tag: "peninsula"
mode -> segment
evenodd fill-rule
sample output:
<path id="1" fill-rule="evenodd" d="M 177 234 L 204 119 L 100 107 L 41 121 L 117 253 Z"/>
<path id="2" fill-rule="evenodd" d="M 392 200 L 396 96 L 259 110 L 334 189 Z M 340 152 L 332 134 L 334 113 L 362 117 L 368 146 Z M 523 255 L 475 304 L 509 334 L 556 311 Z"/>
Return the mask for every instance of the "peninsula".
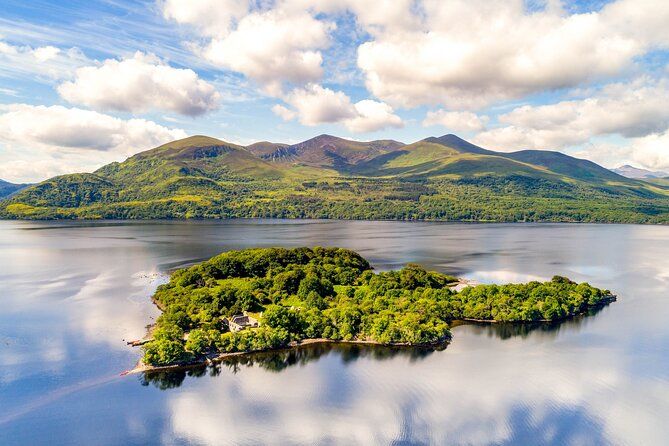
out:
<path id="1" fill-rule="evenodd" d="M 290 249 L 278 248 L 250 249 L 226 252 L 194 266 L 174 271 L 168 283 L 158 287 L 153 298 L 162 312 L 143 347 L 144 355 L 135 372 L 206 362 L 212 358 L 289 347 L 311 342 L 354 342 L 384 345 L 437 346 L 450 342 L 449 324 L 458 320 L 501 322 L 555 321 L 573 316 L 616 299 L 610 292 L 558 276 L 544 283 L 534 281 L 526 284 L 478 285 L 456 291 L 457 278 L 410 264 L 400 270 L 375 273 L 366 259 L 348 249 L 315 247 Z"/>

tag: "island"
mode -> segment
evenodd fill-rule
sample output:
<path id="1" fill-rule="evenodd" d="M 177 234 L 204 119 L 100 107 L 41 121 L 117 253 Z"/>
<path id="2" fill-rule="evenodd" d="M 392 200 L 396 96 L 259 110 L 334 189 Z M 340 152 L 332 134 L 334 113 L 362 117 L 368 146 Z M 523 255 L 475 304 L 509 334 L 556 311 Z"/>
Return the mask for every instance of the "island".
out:
<path id="1" fill-rule="evenodd" d="M 364 258 L 354 251 L 340 248 L 257 248 L 226 252 L 193 266 L 174 271 L 168 283 L 158 286 L 153 299 L 162 312 L 144 341 L 135 343 L 142 345 L 144 356 L 134 371 L 150 371 L 204 363 L 229 356 L 291 347 L 318 342 L 343 342 L 414 347 L 444 345 L 451 340 L 450 325 L 459 321 L 494 322 L 518 322 L 555 321 L 575 316 L 615 300 L 612 292 L 557 276 L 547 282 L 534 281 L 522 284 L 459 286 L 460 279 L 411 264 L 398 271 L 375 272 Z"/>

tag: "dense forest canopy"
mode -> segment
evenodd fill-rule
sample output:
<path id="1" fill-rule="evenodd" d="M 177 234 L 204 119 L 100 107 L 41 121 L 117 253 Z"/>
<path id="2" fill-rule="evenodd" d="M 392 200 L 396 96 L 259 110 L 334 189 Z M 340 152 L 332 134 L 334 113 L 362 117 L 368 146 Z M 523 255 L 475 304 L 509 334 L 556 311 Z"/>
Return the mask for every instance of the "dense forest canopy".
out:
<path id="1" fill-rule="evenodd" d="M 367 341 L 382 344 L 422 345 L 444 343 L 450 339 L 449 322 L 460 319 L 519 322 L 562 319 L 585 311 L 611 299 L 610 292 L 593 287 L 586 283 L 577 284 L 563 277 L 556 276 L 550 282 L 467 287 L 458 293 L 451 288 L 459 279 L 411 264 L 400 270 L 375 273 L 367 261 L 358 254 L 346 249 L 317 247 L 292 249 L 268 248 L 226 252 L 200 264 L 174 272 L 168 283 L 160 286 L 153 297 L 164 313 L 157 320 L 152 340 L 144 346 L 144 362 L 153 365 L 164 365 L 191 360 L 209 353 L 257 351 L 284 347 L 293 341 L 321 338 L 337 341 Z M 230 332 L 224 321 L 237 314 L 248 314 L 259 321 L 259 327 Z"/>

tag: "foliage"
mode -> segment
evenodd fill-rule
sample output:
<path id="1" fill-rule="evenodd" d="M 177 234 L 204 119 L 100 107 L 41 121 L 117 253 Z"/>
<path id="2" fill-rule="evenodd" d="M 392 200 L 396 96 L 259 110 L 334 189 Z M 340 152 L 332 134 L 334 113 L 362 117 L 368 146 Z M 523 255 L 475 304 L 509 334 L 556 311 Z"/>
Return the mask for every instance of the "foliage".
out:
<path id="1" fill-rule="evenodd" d="M 609 292 L 557 276 L 545 283 L 531 282 L 527 284 L 487 285 L 466 288 L 458 294 L 450 288 L 457 278 L 409 264 L 401 270 L 374 273 L 367 261 L 355 252 L 345 249 L 316 247 L 291 249 L 269 248 L 226 252 L 200 264 L 173 272 L 169 283 L 159 286 L 154 297 L 164 311 L 158 319 L 152 341 L 145 345 L 144 361 L 149 364 L 162 365 L 191 359 L 213 351 L 226 352 L 257 351 L 285 347 L 292 341 L 317 338 L 347 341 L 367 341 L 384 344 L 435 344 L 450 339 L 449 322 L 456 319 L 472 319 L 506 321 L 556 320 L 576 314 L 607 301 Z M 247 310 L 260 320 L 260 327 L 229 333 L 221 320 Z"/>
<path id="2" fill-rule="evenodd" d="M 463 221 L 528 222 L 550 221 L 556 222 L 669 223 L 669 188 L 663 185 L 623 178 L 593 163 L 550 152 L 525 151 L 508 154 L 445 146 L 437 139 L 408 146 L 390 153 L 369 152 L 357 164 L 337 163 L 333 166 L 307 166 L 291 162 L 269 162 L 241 147 L 204 137 L 192 137 L 140 153 L 121 163 L 111 163 L 92 173 L 59 176 L 21 190 L 0 203 L 0 218 L 27 219 L 56 219 L 255 218 L 260 217 L 287 218 L 371 219 Z M 341 153 L 353 154 L 349 147 L 343 147 Z"/>

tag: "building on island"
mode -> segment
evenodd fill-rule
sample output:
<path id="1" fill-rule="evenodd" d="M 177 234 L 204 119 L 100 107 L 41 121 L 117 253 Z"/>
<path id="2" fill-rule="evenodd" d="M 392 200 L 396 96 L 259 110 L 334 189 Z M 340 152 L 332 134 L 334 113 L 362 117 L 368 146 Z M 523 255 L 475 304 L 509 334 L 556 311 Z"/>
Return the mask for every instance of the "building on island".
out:
<path id="1" fill-rule="evenodd" d="M 223 320 L 228 327 L 231 332 L 237 332 L 243 330 L 247 328 L 255 328 L 259 326 L 258 320 L 253 317 L 248 315 L 246 311 L 244 311 L 243 314 L 234 315 L 228 319 L 227 318 Z"/>

